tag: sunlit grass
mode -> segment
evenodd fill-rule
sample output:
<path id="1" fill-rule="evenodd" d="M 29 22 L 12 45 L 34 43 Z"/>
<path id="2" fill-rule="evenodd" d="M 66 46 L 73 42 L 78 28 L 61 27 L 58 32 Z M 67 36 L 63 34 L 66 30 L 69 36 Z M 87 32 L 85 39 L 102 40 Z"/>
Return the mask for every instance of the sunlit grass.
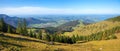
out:
<path id="1" fill-rule="evenodd" d="M 114 22 L 106 21 L 102 21 L 104 22 L 100 22 L 92 24 L 86 26 L 82 26 L 82 27 L 79 25 L 75 27 L 73 32 L 66 32 L 63 34 L 67 36 L 78 35 L 89 35 L 93 33 L 96 33 L 101 31 L 108 30 L 114 27 L 119 26 L 120 26 L 120 22 Z"/>
<path id="2" fill-rule="evenodd" d="M 0 41 L 5 42 L 6 42 L 19 45 L 23 46 L 25 47 L 21 47 L 15 46 L 18 47 L 18 49 L 28 51 L 56 51 L 54 50 L 58 51 L 56 50 L 67 51 L 101 51 L 99 50 L 104 51 L 120 51 L 120 33 L 115 35 L 119 38 L 117 39 L 108 40 L 96 41 L 92 41 L 85 43 L 81 43 L 71 44 L 67 44 L 55 42 L 55 45 L 51 45 L 47 44 L 48 42 L 37 39 L 24 36 L 13 34 L 6 33 L 3 35 L 13 37 L 20 38 L 29 39 L 27 40 L 21 40 L 10 38 L 4 37 L 0 37 Z M 8 45 L 0 45 L 1 48 L 3 48 L 3 50 L 7 50 L 11 47 L 12 47 L 16 45 L 12 45 L 6 44 Z M 35 40 L 35 41 L 29 41 L 31 40 Z M 39 42 L 34 42 L 37 41 Z"/>
<path id="3" fill-rule="evenodd" d="M 68 44 L 55 42 L 55 44 L 53 45 L 47 44 L 50 43 L 46 41 L 33 38 L 19 35 L 20 34 L 16 35 L 18 34 L 2 33 L 4 34 L 0 34 L 0 50 L 2 49 L 4 51 L 8 51 L 12 49 L 23 51 L 120 51 L 120 33 L 116 33 L 117 39 L 105 40 L 97 41 L 83 42 L 85 43 L 78 42 L 74 44 Z M 98 23 L 92 24 L 85 26 L 78 26 L 73 29 L 76 29 L 72 32 L 66 32 L 65 35 L 68 36 L 77 35 L 75 34 L 82 35 L 87 35 L 98 32 L 113 28 L 113 27 L 120 26 L 120 22 L 114 22 L 102 21 L 104 22 L 100 22 Z M 64 35 L 63 33 L 62 35 Z M 33 32 L 33 29 L 32 30 Z"/>

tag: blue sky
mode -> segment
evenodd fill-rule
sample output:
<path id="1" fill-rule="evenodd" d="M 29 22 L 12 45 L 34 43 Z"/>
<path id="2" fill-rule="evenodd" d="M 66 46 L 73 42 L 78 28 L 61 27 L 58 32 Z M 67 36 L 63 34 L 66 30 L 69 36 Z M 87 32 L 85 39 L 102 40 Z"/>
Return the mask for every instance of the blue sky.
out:
<path id="1" fill-rule="evenodd" d="M 120 0 L 0 0 L 0 13 L 2 14 L 17 15 L 21 15 L 25 14 L 23 15 L 27 15 L 34 14 L 32 15 L 39 14 L 120 14 Z"/>

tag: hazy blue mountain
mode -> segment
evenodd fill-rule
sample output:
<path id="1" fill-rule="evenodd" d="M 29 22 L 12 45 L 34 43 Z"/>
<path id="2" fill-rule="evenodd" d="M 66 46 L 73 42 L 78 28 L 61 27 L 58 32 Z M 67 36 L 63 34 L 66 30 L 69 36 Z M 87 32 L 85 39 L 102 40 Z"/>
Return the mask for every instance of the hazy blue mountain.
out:
<path id="1" fill-rule="evenodd" d="M 18 19 L 22 19 L 24 18 L 16 17 L 11 17 L 7 15 L 4 14 L 0 14 L 0 18 L 4 18 L 4 19 L 6 23 L 11 25 L 15 27 L 17 26 Z M 27 22 L 27 25 L 32 24 L 36 24 L 45 23 L 47 21 L 41 21 L 41 20 L 29 17 L 27 18 L 25 18 Z"/>
<path id="2" fill-rule="evenodd" d="M 4 19 L 6 23 L 11 25 L 15 27 L 17 26 L 18 19 L 20 18 L 21 19 L 25 18 L 27 22 L 28 27 L 44 28 L 47 27 L 56 27 L 66 23 L 67 22 L 78 20 L 81 20 L 85 23 L 92 23 L 102 21 L 109 18 L 117 16 L 118 15 L 41 15 L 33 16 L 35 15 L 31 16 L 21 16 L 23 17 L 16 16 L 12 17 L 14 16 L 9 16 L 5 14 L 0 14 L 0 18 L 4 18 Z"/>

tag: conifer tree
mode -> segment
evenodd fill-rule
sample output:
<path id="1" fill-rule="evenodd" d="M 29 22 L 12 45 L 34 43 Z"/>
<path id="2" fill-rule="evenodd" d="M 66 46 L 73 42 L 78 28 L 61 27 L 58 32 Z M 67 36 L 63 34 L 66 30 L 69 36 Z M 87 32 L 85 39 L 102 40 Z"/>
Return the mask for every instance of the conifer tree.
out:
<path id="1" fill-rule="evenodd" d="M 36 38 L 36 33 L 33 33 L 33 37 Z"/>
<path id="2" fill-rule="evenodd" d="M 48 34 L 46 34 L 46 39 L 47 41 L 51 41 L 51 36 Z"/>
<path id="3" fill-rule="evenodd" d="M 37 38 L 42 39 L 42 35 L 43 37 L 42 32 L 40 29 L 37 35 Z"/>
<path id="4" fill-rule="evenodd" d="M 18 23 L 16 31 L 16 33 L 21 33 L 21 24 L 20 19 L 18 19 Z"/>
<path id="5" fill-rule="evenodd" d="M 18 23 L 16 31 L 16 33 L 18 33 L 22 35 L 28 35 L 28 34 L 27 31 L 28 33 L 26 25 L 26 22 L 25 18 L 22 22 L 19 18 L 18 20 Z"/>
<path id="6" fill-rule="evenodd" d="M 33 37 L 33 33 L 31 29 L 30 30 L 29 36 L 32 37 Z"/>
<path id="7" fill-rule="evenodd" d="M 26 21 L 27 20 L 23 19 L 23 24 L 22 29 L 24 30 L 22 30 L 24 35 L 27 35 L 28 34 Z"/>
<path id="8" fill-rule="evenodd" d="M 74 34 L 71 38 L 72 42 L 69 43 L 76 43 L 76 36 Z"/>
<path id="9" fill-rule="evenodd" d="M 8 26 L 8 30 L 7 31 L 8 33 L 12 33 L 12 30 L 9 24 Z"/>
<path id="10" fill-rule="evenodd" d="M 0 21 L 0 31 L 7 32 L 7 27 L 5 23 L 3 18 L 1 18 Z"/>

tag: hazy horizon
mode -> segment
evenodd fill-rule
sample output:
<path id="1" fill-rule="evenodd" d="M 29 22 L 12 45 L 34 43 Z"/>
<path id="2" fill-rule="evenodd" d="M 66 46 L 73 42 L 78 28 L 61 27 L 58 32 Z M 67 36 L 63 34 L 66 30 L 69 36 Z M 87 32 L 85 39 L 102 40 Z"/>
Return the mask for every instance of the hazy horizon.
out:
<path id="1" fill-rule="evenodd" d="M 114 14 L 112 15 L 116 14 L 120 14 L 120 9 L 119 4 L 120 6 L 120 0 L 1 0 L 0 5 L 0 14 L 16 15 L 72 15 L 70 14 L 75 15 L 77 15 L 82 14 L 80 15 L 91 14 L 99 14 L 97 15 L 102 14 Z"/>

